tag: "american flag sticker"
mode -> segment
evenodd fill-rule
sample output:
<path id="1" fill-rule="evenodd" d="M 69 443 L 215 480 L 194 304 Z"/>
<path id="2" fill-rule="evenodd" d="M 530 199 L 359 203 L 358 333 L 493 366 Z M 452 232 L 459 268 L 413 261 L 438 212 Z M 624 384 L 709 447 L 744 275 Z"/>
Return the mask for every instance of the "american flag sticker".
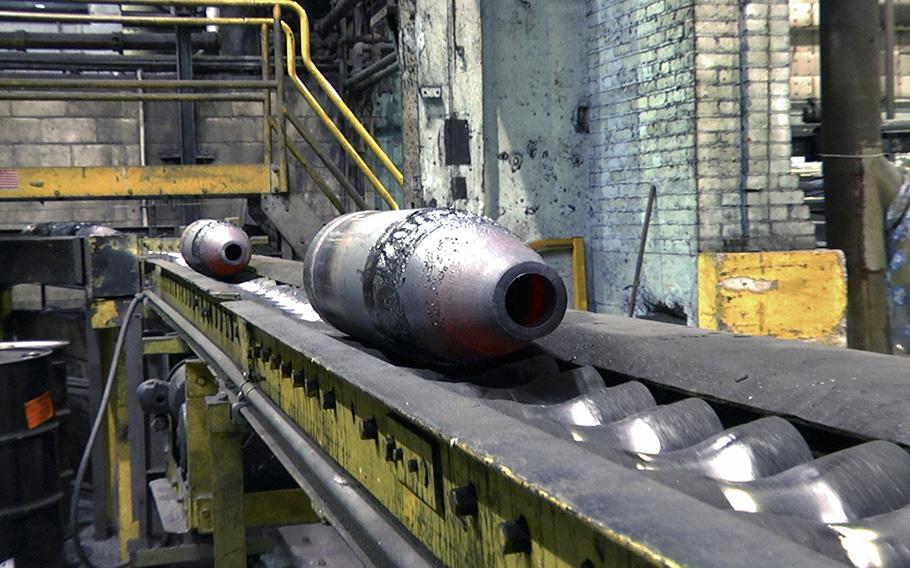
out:
<path id="1" fill-rule="evenodd" d="M 0 168 L 0 190 L 14 190 L 19 189 L 20 181 L 19 173 L 17 169 L 8 169 Z"/>

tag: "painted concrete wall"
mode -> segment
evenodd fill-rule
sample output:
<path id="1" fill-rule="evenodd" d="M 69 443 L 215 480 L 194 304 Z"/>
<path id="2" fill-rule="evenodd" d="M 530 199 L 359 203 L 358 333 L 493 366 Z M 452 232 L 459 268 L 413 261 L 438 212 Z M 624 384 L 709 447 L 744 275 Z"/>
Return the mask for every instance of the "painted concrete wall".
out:
<path id="1" fill-rule="evenodd" d="M 586 146 L 589 137 L 586 50 L 585 36 L 577 32 L 585 24 L 585 0 L 567 0 L 562 2 L 483 2 L 481 6 L 483 44 L 484 176 L 484 212 L 526 240 L 583 236 L 589 161 Z M 547 254 L 547 259 L 563 276 L 567 284 L 571 285 L 570 257 L 568 252 Z"/>

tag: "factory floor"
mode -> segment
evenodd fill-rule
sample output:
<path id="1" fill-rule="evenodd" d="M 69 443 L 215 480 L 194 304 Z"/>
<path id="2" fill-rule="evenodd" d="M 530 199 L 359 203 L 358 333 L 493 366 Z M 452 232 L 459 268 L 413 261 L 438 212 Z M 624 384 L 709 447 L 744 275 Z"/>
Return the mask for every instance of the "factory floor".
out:
<path id="1" fill-rule="evenodd" d="M 276 544 L 273 550 L 249 561 L 250 568 L 286 568 L 309 567 L 332 568 L 359 568 L 363 565 L 333 527 L 319 524 L 289 526 L 268 530 L 265 536 L 272 538 Z M 119 565 L 118 541 L 116 535 L 102 541 L 92 541 L 92 526 L 83 526 L 81 533 L 81 541 L 90 560 L 100 568 L 112 568 Z M 69 539 L 64 547 L 66 566 L 75 568 L 79 566 L 73 543 Z"/>

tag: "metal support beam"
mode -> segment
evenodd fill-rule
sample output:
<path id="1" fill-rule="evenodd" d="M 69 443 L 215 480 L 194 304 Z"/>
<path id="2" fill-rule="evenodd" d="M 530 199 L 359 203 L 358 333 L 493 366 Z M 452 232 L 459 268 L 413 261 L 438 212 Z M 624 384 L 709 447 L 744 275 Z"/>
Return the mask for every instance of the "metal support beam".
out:
<path id="1" fill-rule="evenodd" d="M 880 65 L 882 38 L 878 0 L 826 0 L 821 3 L 822 98 L 824 102 L 822 136 L 826 201 L 827 232 L 830 246 L 845 251 L 848 276 L 848 345 L 854 348 L 889 353 L 884 211 L 886 207 L 878 190 L 882 170 Z"/>
<path id="2" fill-rule="evenodd" d="M 316 23 L 315 27 L 315 31 L 324 35 L 336 24 L 342 19 L 357 5 L 360 0 L 339 0 L 330 13 Z"/>
<path id="3" fill-rule="evenodd" d="M 181 164 L 186 165 L 196 165 L 197 161 L 196 127 L 195 114 L 195 103 L 191 101 L 178 101 L 179 111 L 179 116 Z M 177 75 L 178 80 L 193 80 L 192 53 L 193 52 L 191 31 L 187 27 L 176 27 Z M 183 207 L 183 220 L 186 225 L 199 218 L 200 211 L 198 203 L 186 203 Z"/>
<path id="4" fill-rule="evenodd" d="M 0 193 L 0 200 L 115 198 L 124 199 L 148 197 L 207 196 L 233 196 L 272 193 L 271 173 L 265 164 L 230 164 L 218 165 L 124 167 L 89 167 L 21 168 L 5 170 L 11 183 Z"/>

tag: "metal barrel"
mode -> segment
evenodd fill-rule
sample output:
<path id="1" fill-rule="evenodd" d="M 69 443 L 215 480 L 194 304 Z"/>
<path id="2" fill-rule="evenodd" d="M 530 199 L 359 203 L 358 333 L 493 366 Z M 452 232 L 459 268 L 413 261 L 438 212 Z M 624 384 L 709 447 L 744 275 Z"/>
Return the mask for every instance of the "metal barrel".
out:
<path id="1" fill-rule="evenodd" d="M 60 502 L 62 497 L 58 455 L 58 427 L 50 386 L 52 351 L 45 349 L 19 349 L 0 349 L 0 562 L 12 559 L 16 567 L 57 567 L 63 564 Z"/>
<path id="2" fill-rule="evenodd" d="M 401 354 L 439 364 L 472 364 L 512 353 L 556 328 L 564 316 L 567 300 L 566 287 L 557 273 L 512 233 L 490 220 L 462 211 L 446 209 L 422 209 L 414 210 L 356 212 L 336 218 L 315 235 L 304 260 L 304 287 L 314 309 L 324 320 L 348 335 Z"/>
<path id="3" fill-rule="evenodd" d="M 253 253 L 249 237 L 243 230 L 227 222 L 209 219 L 202 219 L 191 223 L 182 233 L 180 244 L 181 254 L 189 266 L 200 273 L 217 278 L 224 278 L 237 274 L 247 266 Z"/>

